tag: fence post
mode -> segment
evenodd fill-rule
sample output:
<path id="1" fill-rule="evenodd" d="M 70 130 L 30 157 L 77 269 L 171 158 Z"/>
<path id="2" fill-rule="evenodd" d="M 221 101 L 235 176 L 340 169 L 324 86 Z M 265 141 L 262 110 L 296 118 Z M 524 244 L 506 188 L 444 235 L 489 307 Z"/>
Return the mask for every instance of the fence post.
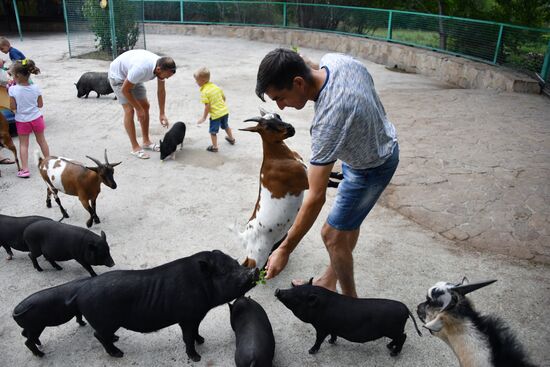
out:
<path id="1" fill-rule="evenodd" d="M 110 23 L 111 37 L 112 51 L 113 61 L 117 56 L 117 49 L 116 36 L 115 25 L 114 6 L 115 0 L 109 0 L 109 13 Z"/>
<path id="2" fill-rule="evenodd" d="M 70 40 L 70 36 L 69 29 L 67 13 L 66 6 L 66 2 L 67 1 L 63 0 L 63 11 L 66 29 L 68 45 L 69 53 L 69 57 L 72 57 Z"/>
<path id="3" fill-rule="evenodd" d="M 387 40 L 391 40 L 392 38 L 392 15 L 393 13 L 390 9 L 388 19 L 388 27 L 387 36 Z"/>
<path id="4" fill-rule="evenodd" d="M 502 38 L 503 31 L 504 25 L 502 24 L 500 24 L 500 26 L 498 38 L 494 56 L 493 60 L 493 64 L 497 64 L 498 57 L 500 50 Z"/>
<path id="5" fill-rule="evenodd" d="M 145 0 L 141 0 L 142 6 L 142 13 L 141 22 L 142 26 L 143 42 L 143 48 L 146 49 L 147 49 L 146 45 L 146 41 L 145 24 Z"/>
<path id="6" fill-rule="evenodd" d="M 16 20 L 17 25 L 20 39 L 20 41 L 23 41 L 23 39 L 20 22 L 16 0 L 13 0 L 13 4 Z M 6 16 L 8 16 L 7 13 L 6 11 Z"/>
<path id="7" fill-rule="evenodd" d="M 283 27 L 287 27 L 287 4 L 286 1 L 283 5 Z"/>
<path id="8" fill-rule="evenodd" d="M 180 0 L 180 23 L 183 23 L 184 21 L 184 13 L 183 0 Z"/>
<path id="9" fill-rule="evenodd" d="M 541 71 L 541 75 L 542 79 L 546 82 L 549 81 L 550 67 L 550 41 L 549 41 L 548 45 L 543 64 Z"/>

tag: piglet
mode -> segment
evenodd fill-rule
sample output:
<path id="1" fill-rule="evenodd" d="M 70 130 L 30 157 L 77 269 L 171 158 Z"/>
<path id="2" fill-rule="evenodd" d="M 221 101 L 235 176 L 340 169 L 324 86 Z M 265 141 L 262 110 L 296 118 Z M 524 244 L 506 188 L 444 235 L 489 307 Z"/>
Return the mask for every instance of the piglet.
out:
<path id="1" fill-rule="evenodd" d="M 274 356 L 275 342 L 271 325 L 267 315 L 261 305 L 249 297 L 240 297 L 232 304 L 229 303 L 231 328 L 235 331 L 236 339 L 236 343 L 235 362 L 237 367 L 262 366 L 272 366 L 272 361 Z"/>
<path id="2" fill-rule="evenodd" d="M 183 141 L 185 136 L 186 130 L 186 126 L 183 122 L 179 121 L 175 123 L 165 135 L 163 140 L 160 140 L 160 159 L 165 160 L 170 155 L 175 160 L 175 152 L 179 143 L 181 151 L 183 148 Z"/>
<path id="3" fill-rule="evenodd" d="M 35 222 L 43 220 L 51 220 L 50 218 L 39 216 L 31 216 L 17 217 L 0 214 L 0 246 L 4 247 L 8 255 L 7 260 L 12 260 L 13 256 L 12 248 L 19 251 L 27 252 L 29 251 L 28 247 L 23 240 L 23 233 L 26 227 Z"/>
<path id="4" fill-rule="evenodd" d="M 111 256 L 105 233 L 101 230 L 101 237 L 87 229 L 54 221 L 39 221 L 28 226 L 23 233 L 23 239 L 30 251 L 29 257 L 30 257 L 36 270 L 43 271 L 36 260 L 42 254 L 50 264 L 57 270 L 63 270 L 55 261 L 67 261 L 73 259 L 79 263 L 93 276 L 97 275 L 93 270 L 91 265 L 104 265 L 110 267 L 114 266 L 114 262 Z"/>
<path id="5" fill-rule="evenodd" d="M 49 326 L 57 326 L 65 323 L 75 317 L 79 325 L 83 326 L 87 324 L 82 320 L 82 316 L 76 307 L 74 300 L 78 289 L 91 278 L 83 278 L 50 288 L 42 290 L 31 295 L 26 298 L 16 306 L 13 312 L 13 317 L 19 326 L 23 328 L 22 334 L 26 339 L 25 344 L 32 352 L 36 356 L 42 357 L 45 354 L 36 347 L 41 344 L 39 338 L 44 329 Z"/>
<path id="6" fill-rule="evenodd" d="M 312 278 L 309 283 L 299 286 L 295 286 L 286 290 L 276 290 L 275 296 L 302 321 L 313 325 L 316 331 L 316 341 L 309 351 L 310 355 L 316 353 L 327 336 L 331 335 L 329 343 L 334 344 L 338 336 L 350 341 L 361 343 L 378 339 L 386 336 L 392 340 L 387 346 L 391 351 L 391 356 L 398 356 L 406 339 L 404 328 L 407 320 L 410 316 L 420 337 L 421 333 L 412 314 L 404 304 L 396 300 L 368 298 L 361 299 L 345 296 L 317 286 L 312 286 Z"/>
<path id="7" fill-rule="evenodd" d="M 102 95 L 107 95 L 113 93 L 113 90 L 109 82 L 107 72 L 86 72 L 81 76 L 79 80 L 75 85 L 77 89 L 77 97 L 79 98 L 83 97 L 88 98 L 89 93 L 92 91 L 96 92 L 98 99 Z"/>

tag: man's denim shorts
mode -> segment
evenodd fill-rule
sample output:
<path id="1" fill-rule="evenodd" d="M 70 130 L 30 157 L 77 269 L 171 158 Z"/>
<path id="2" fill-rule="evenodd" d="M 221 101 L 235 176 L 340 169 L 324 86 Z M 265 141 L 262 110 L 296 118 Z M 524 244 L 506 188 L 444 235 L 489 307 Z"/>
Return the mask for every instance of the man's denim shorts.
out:
<path id="1" fill-rule="evenodd" d="M 327 219 L 327 223 L 335 229 L 343 231 L 349 231 L 358 229 L 390 181 L 397 168 L 399 161 L 399 148 L 396 142 L 392 155 L 381 165 L 375 168 L 363 169 L 354 169 L 343 163 L 342 168 L 344 177 L 338 188 L 337 196 Z"/>
<path id="2" fill-rule="evenodd" d="M 229 127 L 228 124 L 228 114 L 225 115 L 215 120 L 210 119 L 209 132 L 209 133 L 213 135 L 217 134 L 221 126 L 222 129 L 226 129 Z"/>

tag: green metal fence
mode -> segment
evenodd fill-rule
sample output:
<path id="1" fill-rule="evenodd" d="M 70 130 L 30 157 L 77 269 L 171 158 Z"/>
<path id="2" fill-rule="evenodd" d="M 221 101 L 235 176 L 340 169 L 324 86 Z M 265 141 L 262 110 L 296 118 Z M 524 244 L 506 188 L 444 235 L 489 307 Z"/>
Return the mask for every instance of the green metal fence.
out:
<path id="1" fill-rule="evenodd" d="M 63 6 L 70 57 L 89 57 L 110 60 L 127 50 L 135 48 L 146 48 L 144 25 L 144 1 L 131 0 L 63 0 Z"/>
<path id="2" fill-rule="evenodd" d="M 526 72 L 539 74 L 543 80 L 550 81 L 550 29 L 538 29 L 493 22 L 420 13 L 345 6 L 260 1 L 160 0 L 145 0 L 144 15 L 144 22 L 199 24 L 219 24 L 282 27 L 296 29 L 307 29 L 351 35 L 382 40 L 439 51 L 497 65 L 503 65 Z"/>

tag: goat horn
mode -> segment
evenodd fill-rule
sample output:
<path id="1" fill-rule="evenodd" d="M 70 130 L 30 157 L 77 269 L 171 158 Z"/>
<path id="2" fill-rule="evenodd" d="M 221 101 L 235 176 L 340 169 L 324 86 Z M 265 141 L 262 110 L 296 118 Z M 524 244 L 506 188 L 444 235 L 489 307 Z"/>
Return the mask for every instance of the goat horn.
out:
<path id="1" fill-rule="evenodd" d="M 454 287 L 451 289 L 462 295 L 465 295 L 476 290 L 491 284 L 497 281 L 496 279 L 492 280 L 461 285 Z"/>
<path id="2" fill-rule="evenodd" d="M 109 164 L 107 156 L 107 149 L 105 149 L 104 154 L 105 159 L 105 163 L 108 165 Z"/>
<path id="3" fill-rule="evenodd" d="M 262 117 L 252 117 L 254 118 L 250 118 L 243 121 L 246 122 L 248 122 L 252 121 L 256 122 L 260 122 L 262 121 Z"/>
<path id="4" fill-rule="evenodd" d="M 101 162 L 96 159 L 89 156 L 85 156 L 88 158 L 93 161 L 93 162 L 97 164 L 98 167 L 104 166 L 103 165 Z"/>

